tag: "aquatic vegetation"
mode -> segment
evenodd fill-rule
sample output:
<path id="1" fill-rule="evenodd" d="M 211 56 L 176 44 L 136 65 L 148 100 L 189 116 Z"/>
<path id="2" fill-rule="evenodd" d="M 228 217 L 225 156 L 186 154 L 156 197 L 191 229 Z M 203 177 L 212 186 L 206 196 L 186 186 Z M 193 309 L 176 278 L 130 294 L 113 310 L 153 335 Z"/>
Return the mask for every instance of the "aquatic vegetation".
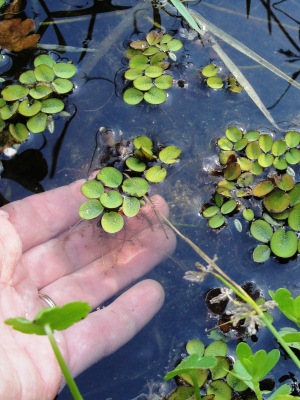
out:
<path id="1" fill-rule="evenodd" d="M 274 140 L 272 135 L 255 131 L 245 132 L 234 126 L 228 126 L 225 132 L 225 136 L 218 139 L 217 144 L 220 150 L 219 156 L 220 168 L 218 172 L 224 179 L 219 180 L 216 186 L 216 192 L 210 203 L 203 205 L 201 213 L 208 221 L 210 227 L 216 229 L 224 225 L 226 221 L 224 214 L 231 216 L 239 210 L 243 211 L 244 218 L 250 222 L 249 230 L 252 236 L 263 244 L 256 247 L 253 253 L 254 262 L 265 262 L 272 254 L 278 257 L 287 259 L 292 257 L 299 251 L 298 244 L 298 239 L 300 231 L 300 183 L 295 181 L 293 166 L 300 162 L 300 133 L 296 131 L 290 131 L 286 133 L 283 139 Z M 251 208 L 256 201 L 262 214 L 255 216 Z"/>
<path id="2" fill-rule="evenodd" d="M 34 59 L 34 68 L 22 73 L 19 78 L 19 83 L 6 86 L 1 92 L 0 103 L 0 150 L 3 152 L 8 147 L 18 143 L 24 142 L 28 137 L 30 133 L 42 133 L 47 127 L 52 133 L 54 130 L 54 124 L 53 115 L 61 113 L 64 109 L 65 105 L 61 97 L 73 90 L 73 83 L 69 80 L 76 74 L 76 68 L 72 63 L 66 62 L 55 62 L 48 54 L 41 54 Z"/>
<path id="3" fill-rule="evenodd" d="M 80 217 L 87 220 L 96 218 L 100 216 L 100 221 L 102 229 L 109 233 L 115 233 L 121 230 L 124 225 L 124 220 L 123 216 L 129 218 L 136 216 L 139 212 L 141 207 L 144 203 L 144 196 L 149 192 L 149 184 L 163 182 L 167 175 L 167 167 L 178 161 L 181 151 L 177 146 L 170 145 L 165 147 L 154 145 L 151 139 L 145 136 L 138 136 L 126 144 L 125 157 L 120 154 L 114 161 L 115 165 L 122 160 L 121 168 L 109 165 L 100 169 L 95 178 L 84 183 L 81 189 L 83 194 L 89 199 L 82 204 L 79 209 L 79 213 Z"/>
<path id="4" fill-rule="evenodd" d="M 134 105 L 139 104 L 143 99 L 150 104 L 160 104 L 166 101 L 167 95 L 165 91 L 173 86 L 173 79 L 171 75 L 164 72 L 170 67 L 170 61 L 176 61 L 176 55 L 173 53 L 179 51 L 182 47 L 182 41 L 175 39 L 169 34 L 160 32 L 153 30 L 148 33 L 145 40 L 138 40 L 130 43 L 130 48 L 126 51 L 125 55 L 129 60 L 129 69 L 125 72 L 124 76 L 126 80 L 132 82 L 133 87 L 126 88 L 123 95 L 123 99 L 127 104 Z"/>
<path id="5" fill-rule="evenodd" d="M 195 339 L 187 341 L 186 348 L 187 355 L 176 368 L 165 375 L 164 379 L 167 380 L 177 376 L 184 385 L 177 385 L 175 391 L 168 396 L 166 400 L 173 400 L 177 399 L 188 400 L 193 398 L 197 400 L 229 400 L 233 398 L 253 399 L 254 392 L 257 400 L 262 400 L 265 393 L 260 387 L 260 383 L 274 368 L 279 361 L 280 353 L 278 349 L 273 349 L 268 353 L 262 349 L 253 353 L 249 345 L 243 342 L 238 344 L 235 349 L 236 357 L 234 363 L 227 355 L 228 350 L 225 342 L 221 341 L 215 341 L 210 343 L 206 348 L 201 340 Z M 284 384 L 271 393 L 268 391 L 268 400 L 277 399 L 279 395 L 283 396 L 288 395 L 288 397 L 282 397 L 282 399 L 296 399 L 300 397 L 290 396 L 291 390 L 290 385 Z"/>
<path id="6" fill-rule="evenodd" d="M 234 93 L 240 93 L 244 88 L 240 85 L 235 77 L 231 76 L 227 77 L 225 83 L 221 76 L 219 74 L 220 70 L 216 65 L 211 63 L 203 67 L 201 71 L 202 76 L 205 78 L 205 82 L 207 86 L 213 89 L 219 89 L 223 88 L 225 84 L 228 90 Z"/>
<path id="7" fill-rule="evenodd" d="M 46 307 L 39 311 L 33 320 L 31 321 L 23 317 L 11 318 L 5 320 L 5 324 L 12 326 L 13 329 L 26 334 L 47 335 L 54 353 L 63 375 L 74 399 L 79 400 L 83 399 L 67 365 L 61 353 L 53 333 L 56 330 L 60 331 L 66 329 L 85 318 L 90 312 L 92 308 L 88 303 L 76 301 L 76 302 L 68 303 L 61 307 L 56 306 L 50 307 Z"/>

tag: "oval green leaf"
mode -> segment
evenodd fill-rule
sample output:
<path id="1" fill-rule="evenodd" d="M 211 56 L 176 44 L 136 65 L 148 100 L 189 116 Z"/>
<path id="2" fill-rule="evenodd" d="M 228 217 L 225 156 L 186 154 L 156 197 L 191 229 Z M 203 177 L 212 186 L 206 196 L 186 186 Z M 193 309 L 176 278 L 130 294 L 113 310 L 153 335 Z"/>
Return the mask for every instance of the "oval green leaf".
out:
<path id="1" fill-rule="evenodd" d="M 110 190 L 107 192 L 105 192 L 100 195 L 100 201 L 102 205 L 106 208 L 112 209 L 120 207 L 123 201 L 123 198 L 119 192 L 115 190 Z"/>
<path id="2" fill-rule="evenodd" d="M 135 197 L 127 196 L 123 199 L 122 209 L 124 214 L 128 217 L 133 217 L 137 215 L 140 209 L 141 203 L 140 205 L 140 201 Z"/>
<path id="3" fill-rule="evenodd" d="M 28 95 L 29 91 L 30 90 L 26 87 L 19 85 L 10 85 L 1 91 L 1 94 L 4 100 L 9 101 L 13 101 L 18 100 L 24 98 Z"/>
<path id="4" fill-rule="evenodd" d="M 295 255 L 297 251 L 297 246 L 298 242 L 297 235 L 292 231 L 286 231 L 282 228 L 279 228 L 273 235 L 271 239 L 270 246 L 273 253 L 277 256 L 283 258 L 289 258 Z"/>
<path id="5" fill-rule="evenodd" d="M 100 195 L 104 193 L 104 188 L 102 184 L 98 181 L 95 179 L 85 182 L 81 187 L 81 192 L 88 198 L 100 198 Z"/>
<path id="6" fill-rule="evenodd" d="M 128 88 L 130 89 L 126 89 L 123 95 L 123 99 L 127 104 L 132 105 L 136 105 L 140 103 L 143 100 L 144 96 L 143 92 L 135 88 Z"/>
<path id="7" fill-rule="evenodd" d="M 41 101 L 42 105 L 41 111 L 48 114 L 54 114 L 58 113 L 64 109 L 64 103 L 61 99 L 55 98 L 50 98 Z"/>
<path id="8" fill-rule="evenodd" d="M 39 64 L 34 70 L 34 74 L 37 80 L 38 81 L 47 82 L 51 82 L 53 81 L 55 76 L 54 72 L 52 68 L 45 64 Z"/>
<path id="9" fill-rule="evenodd" d="M 263 203 L 266 209 L 270 212 L 274 213 L 278 213 L 282 212 L 287 209 L 290 203 L 290 197 L 288 193 L 286 193 L 280 189 L 275 188 L 269 195 L 267 195 L 263 201 Z"/>
<path id="10" fill-rule="evenodd" d="M 176 162 L 181 153 L 181 151 L 179 148 L 179 147 L 172 145 L 166 147 L 159 152 L 159 158 L 163 163 L 168 164 L 172 164 Z"/>
<path id="11" fill-rule="evenodd" d="M 160 89 L 156 87 L 154 87 L 144 94 L 144 100 L 151 104 L 156 105 L 158 105 L 164 103 L 166 100 L 167 96 L 164 90 Z"/>
<path id="12" fill-rule="evenodd" d="M 254 250 L 252 255 L 254 262 L 260 263 L 264 263 L 266 261 L 270 258 L 271 250 L 269 246 L 265 245 L 258 245 Z"/>
<path id="13" fill-rule="evenodd" d="M 122 189 L 124 192 L 129 194 L 133 196 L 141 197 L 145 195 L 148 191 L 149 187 L 148 183 L 145 179 L 138 177 L 135 177 L 124 180 L 122 187 Z"/>
<path id="14" fill-rule="evenodd" d="M 120 186 L 122 182 L 123 178 L 123 174 L 120 171 L 113 167 L 103 167 L 97 174 L 97 179 L 101 181 L 106 186 L 112 188 L 116 188 Z"/>
<path id="15" fill-rule="evenodd" d="M 102 213 L 104 208 L 103 207 L 99 200 L 95 199 L 90 199 L 81 204 L 80 208 L 79 209 L 79 215 L 82 219 L 86 219 L 88 220 L 93 219 L 97 217 Z"/>
<path id="16" fill-rule="evenodd" d="M 273 234 L 273 229 L 270 224 L 263 220 L 258 219 L 258 220 L 253 221 L 250 227 L 250 232 L 253 237 L 257 240 L 264 243 L 268 243 L 270 240 Z"/>
<path id="17" fill-rule="evenodd" d="M 47 125 L 47 116 L 45 113 L 41 112 L 39 112 L 39 113 L 28 119 L 27 123 L 26 124 L 30 132 L 35 133 L 40 133 L 44 131 L 46 129 Z"/>
<path id="18" fill-rule="evenodd" d="M 101 225 L 104 231 L 108 233 L 116 233 L 120 231 L 123 227 L 124 225 L 124 221 L 121 215 L 114 211 L 110 211 L 112 212 L 105 212 L 102 217 L 101 220 Z"/>
<path id="19" fill-rule="evenodd" d="M 61 62 L 57 63 L 53 66 L 53 70 L 56 76 L 60 78 L 69 79 L 74 76 L 76 72 L 76 68 L 74 64 L 70 63 Z"/>

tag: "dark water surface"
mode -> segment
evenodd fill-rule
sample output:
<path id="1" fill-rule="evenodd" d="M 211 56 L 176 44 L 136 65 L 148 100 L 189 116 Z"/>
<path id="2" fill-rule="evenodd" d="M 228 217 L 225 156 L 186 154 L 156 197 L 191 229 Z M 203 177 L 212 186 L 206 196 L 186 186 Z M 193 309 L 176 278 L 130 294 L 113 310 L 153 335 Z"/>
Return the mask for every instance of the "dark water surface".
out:
<path id="1" fill-rule="evenodd" d="M 184 87 L 175 83 L 165 104 L 158 106 L 147 105 L 129 106 L 124 103 L 122 97 L 123 82 L 122 75 L 127 66 L 124 52 L 129 41 L 144 37 L 153 27 L 153 18 L 179 39 L 179 28 L 186 28 L 181 20 L 151 6 L 149 1 L 53 1 L 27 2 L 27 16 L 35 18 L 37 27 L 42 35 L 41 44 L 64 44 L 80 48 L 86 46 L 95 52 L 55 52 L 60 57 L 70 59 L 77 65 L 78 72 L 75 77 L 76 89 L 69 97 L 67 109 L 73 114 L 69 121 L 61 119 L 56 121 L 56 128 L 53 134 L 38 135 L 22 146 L 19 153 L 19 165 L 27 165 L 27 158 L 37 163 L 28 167 L 36 175 L 28 177 L 23 170 L 12 166 L 13 160 L 6 161 L 6 169 L 0 181 L 0 194 L 9 202 L 39 191 L 51 189 L 88 175 L 97 139 L 97 132 L 100 126 L 110 127 L 123 139 L 145 134 L 163 143 L 179 145 L 183 152 L 180 164 L 174 168 L 166 182 L 154 188 L 167 199 L 171 210 L 171 221 L 211 256 L 217 253 L 219 266 L 240 283 L 250 280 L 256 281 L 264 292 L 284 286 L 299 295 L 299 268 L 297 258 L 283 265 L 272 259 L 263 265 L 252 262 L 251 253 L 256 243 L 247 233 L 247 224 L 243 221 L 243 232 L 238 234 L 231 219 L 226 228 L 216 233 L 209 229 L 205 220 L 197 215 L 202 203 L 209 201 L 213 189 L 212 180 L 203 167 L 211 166 L 216 152 L 214 140 L 223 135 L 227 124 L 236 124 L 248 130 L 261 129 L 273 132 L 272 127 L 245 92 L 236 95 L 223 90 L 217 91 L 209 90 L 200 79 L 199 69 L 213 60 L 219 64 L 220 60 L 205 41 L 183 39 L 184 47 L 178 54 L 178 61 L 172 64 L 171 71 L 176 81 L 184 81 Z M 203 298 L 207 290 L 217 284 L 210 278 L 200 286 L 183 280 L 184 271 L 193 269 L 197 256 L 179 241 L 176 253 L 147 276 L 159 280 L 166 292 L 166 304 L 153 321 L 128 344 L 111 356 L 103 360 L 78 377 L 77 381 L 85 399 L 118 400 L 147 399 L 140 394 L 153 391 L 152 382 L 160 383 L 167 370 L 171 368 L 182 352 L 184 342 L 192 338 L 201 338 L 207 343 L 205 328 L 212 328 L 215 322 L 208 317 Z M 300 71 L 300 51 L 299 32 L 300 6 L 297 0 L 275 1 L 256 0 L 248 1 L 222 0 L 207 0 L 192 3 L 191 7 L 217 26 L 236 38 L 292 77 L 297 78 Z M 285 129 L 299 129 L 300 115 L 299 91 L 223 42 L 219 41 L 223 49 L 237 64 L 252 84 L 278 124 Z M 266 330 L 261 330 L 253 347 L 257 351 L 262 345 L 269 350 L 276 345 Z M 282 360 L 279 369 L 294 371 L 294 366 Z M 71 399 L 70 392 L 66 389 L 58 396 L 58 400 Z M 55 21 L 57 25 L 38 25 L 44 21 Z M 162 386 L 158 390 L 162 393 L 166 388 Z M 279 138 L 281 133 L 277 132 L 274 137 Z M 93 166 L 98 165 L 94 158 Z M 156 399 L 154 393 L 150 399 Z"/>

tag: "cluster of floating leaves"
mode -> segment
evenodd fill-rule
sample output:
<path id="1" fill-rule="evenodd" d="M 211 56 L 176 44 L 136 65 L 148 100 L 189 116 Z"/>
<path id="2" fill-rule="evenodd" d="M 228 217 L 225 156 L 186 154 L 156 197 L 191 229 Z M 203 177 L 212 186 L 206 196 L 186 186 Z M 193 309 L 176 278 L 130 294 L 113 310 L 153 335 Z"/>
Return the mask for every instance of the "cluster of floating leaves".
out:
<path id="1" fill-rule="evenodd" d="M 219 172 L 223 179 L 218 182 L 212 203 L 203 205 L 202 214 L 208 220 L 209 226 L 214 229 L 219 228 L 226 223 L 226 216 L 232 215 L 239 210 L 242 210 L 243 217 L 250 222 L 250 234 L 261 243 L 254 249 L 253 258 L 255 262 L 265 262 L 272 254 L 283 259 L 288 259 L 300 252 L 300 182 L 295 182 L 295 173 L 291 166 L 297 165 L 300 161 L 300 133 L 296 131 L 290 131 L 286 133 L 283 139 L 274 140 L 272 135 L 255 131 L 245 132 L 234 126 L 230 126 L 226 129 L 225 137 L 220 138 L 217 143 L 220 149 L 219 159 L 221 167 Z M 260 215 L 255 216 L 251 206 L 256 198 Z"/>
<path id="2" fill-rule="evenodd" d="M 121 230 L 124 225 L 123 215 L 130 218 L 136 216 L 139 212 L 141 207 L 144 203 L 143 197 L 148 193 L 149 187 L 149 183 L 158 183 L 163 181 L 166 177 L 167 173 L 166 166 L 175 163 L 180 155 L 181 151 L 177 146 L 167 146 L 163 148 L 158 148 L 154 147 L 152 140 L 145 136 L 138 136 L 133 141 L 133 145 L 132 152 L 128 151 L 121 171 L 114 166 L 106 166 L 99 171 L 95 179 L 87 181 L 83 184 L 81 189 L 83 194 L 89 199 L 80 206 L 79 213 L 80 217 L 84 219 L 93 219 L 100 216 L 100 222 L 103 230 L 109 233 L 115 233 Z"/>
<path id="3" fill-rule="evenodd" d="M 54 132 L 54 126 L 53 115 L 62 112 L 65 106 L 63 101 L 60 97 L 70 92 L 73 88 L 73 84 L 70 80 L 76 72 L 76 68 L 71 62 L 55 62 L 49 55 L 41 54 L 34 59 L 34 69 L 25 71 L 20 75 L 18 83 L 6 86 L 1 92 L 0 103 L 0 130 L 1 134 L 0 149 L 1 151 L 15 143 L 19 143 L 24 141 L 29 137 L 29 132 L 34 133 L 39 133 L 48 128 L 50 132 Z"/>
<path id="4" fill-rule="evenodd" d="M 186 349 L 188 355 L 175 369 L 165 376 L 165 380 L 177 376 L 177 388 L 171 395 L 167 397 L 167 400 L 174 400 L 178 399 L 185 400 L 194 399 L 194 389 L 191 374 L 196 380 L 198 385 L 203 395 L 202 400 L 229 400 L 235 398 L 239 393 L 247 391 L 249 397 L 248 386 L 240 379 L 229 372 L 232 368 L 232 359 L 227 354 L 228 348 L 225 342 L 221 341 L 214 341 L 206 347 L 203 342 L 197 339 L 193 339 L 187 342 Z M 210 356 L 216 357 L 217 363 L 212 367 L 206 368 L 200 360 L 210 359 Z M 195 367 L 199 363 L 199 368 Z"/>
<path id="5" fill-rule="evenodd" d="M 130 43 L 130 48 L 126 51 L 125 55 L 129 60 L 129 68 L 124 75 L 126 80 L 132 82 L 133 87 L 127 88 L 124 92 L 123 98 L 126 103 L 132 105 L 138 104 L 143 100 L 151 104 L 160 104 L 166 101 L 167 95 L 165 91 L 173 86 L 173 77 L 165 72 L 170 66 L 168 59 L 176 60 L 175 52 L 182 48 L 182 41 L 175 39 L 169 34 L 156 31 L 150 31 L 147 35 L 145 40 L 134 41 Z"/>
<path id="6" fill-rule="evenodd" d="M 205 82 L 207 86 L 213 89 L 219 89 L 223 88 L 226 82 L 227 89 L 234 93 L 239 93 L 244 89 L 238 82 L 235 77 L 231 76 L 227 77 L 225 82 L 224 84 L 224 81 L 220 75 L 220 70 L 216 65 L 211 63 L 207 65 L 203 68 L 201 72 L 204 78 L 205 78 Z"/>

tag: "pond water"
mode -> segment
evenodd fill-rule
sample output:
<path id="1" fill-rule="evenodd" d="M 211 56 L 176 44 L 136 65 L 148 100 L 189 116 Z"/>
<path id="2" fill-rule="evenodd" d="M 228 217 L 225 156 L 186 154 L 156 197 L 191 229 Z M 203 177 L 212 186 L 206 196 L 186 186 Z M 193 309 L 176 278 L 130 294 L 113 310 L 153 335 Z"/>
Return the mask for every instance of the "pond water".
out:
<path id="1" fill-rule="evenodd" d="M 54 188 L 80 178 L 86 178 L 99 161 L 92 156 L 99 153 L 97 132 L 101 126 L 115 130 L 117 138 L 125 139 L 144 134 L 164 144 L 175 144 L 182 149 L 181 161 L 172 170 L 167 180 L 153 189 L 168 201 L 171 212 L 171 221 L 186 235 L 211 256 L 218 255 L 218 263 L 228 274 L 239 282 L 254 281 L 266 295 L 267 290 L 284 286 L 299 295 L 299 269 L 297 257 L 283 265 L 271 258 L 264 264 L 254 264 L 251 253 L 257 242 L 249 235 L 246 221 L 242 222 L 243 230 L 239 234 L 230 218 L 226 227 L 214 233 L 199 214 L 202 204 L 209 201 L 214 188 L 214 179 L 205 170 L 212 167 L 217 153 L 215 143 L 217 138 L 223 136 L 227 125 L 236 125 L 248 130 L 257 129 L 274 133 L 274 128 L 244 91 L 238 94 L 207 88 L 200 75 L 199 70 L 212 60 L 226 69 L 205 38 L 188 40 L 180 36 L 180 29 L 188 28 L 178 17 L 152 5 L 150 1 L 71 1 L 27 2 L 27 17 L 35 17 L 37 29 L 42 35 L 41 44 L 66 44 L 75 48 L 87 47 L 88 52 L 54 51 L 55 56 L 74 61 L 78 71 L 74 79 L 76 87 L 74 93 L 69 96 L 67 110 L 72 114 L 69 119 L 60 118 L 55 121 L 54 134 L 37 135 L 21 146 L 18 156 L 11 160 L 5 160 L 0 189 L 3 202 L 16 200 L 37 192 Z M 164 375 L 180 357 L 185 341 L 197 337 L 208 343 L 206 329 L 212 328 L 216 321 L 210 318 L 205 307 L 204 296 L 208 289 L 219 284 L 209 277 L 201 286 L 181 279 L 185 272 L 194 268 L 197 257 L 186 245 L 179 241 L 175 254 L 146 276 L 159 280 L 166 292 L 166 301 L 161 311 L 133 340 L 114 354 L 95 365 L 77 378 L 78 385 L 85 399 L 130 400 L 135 398 L 146 399 L 145 394 L 162 392 L 170 386 L 160 385 Z M 276 1 L 256 0 L 248 1 L 208 0 L 189 3 L 190 7 L 200 13 L 208 20 L 252 49 L 291 77 L 297 78 L 300 71 L 300 51 L 299 32 L 300 6 L 297 0 Z M 156 22 L 162 25 L 166 30 L 182 40 L 184 45 L 170 69 L 175 81 L 164 104 L 155 107 L 144 102 L 134 107 L 125 104 L 121 96 L 124 88 L 123 74 L 127 67 L 124 53 L 130 41 L 144 38 Z M 300 99 L 298 90 L 220 40 L 220 45 L 241 69 L 270 111 L 277 124 L 284 129 L 300 129 Z M 257 335 L 258 341 L 252 343 L 255 351 L 263 346 L 269 350 L 277 345 L 263 328 Z M 295 368 L 287 361 L 281 361 L 278 370 L 295 372 Z M 70 392 L 66 389 L 58 395 L 58 400 L 71 399 Z M 8 78 L 19 72 L 15 70 L 7 72 Z M 17 60 L 20 66 L 26 59 L 19 56 Z M 282 132 L 276 131 L 273 136 L 280 139 Z M 295 167 L 295 179 L 299 180 L 299 170 Z"/>

